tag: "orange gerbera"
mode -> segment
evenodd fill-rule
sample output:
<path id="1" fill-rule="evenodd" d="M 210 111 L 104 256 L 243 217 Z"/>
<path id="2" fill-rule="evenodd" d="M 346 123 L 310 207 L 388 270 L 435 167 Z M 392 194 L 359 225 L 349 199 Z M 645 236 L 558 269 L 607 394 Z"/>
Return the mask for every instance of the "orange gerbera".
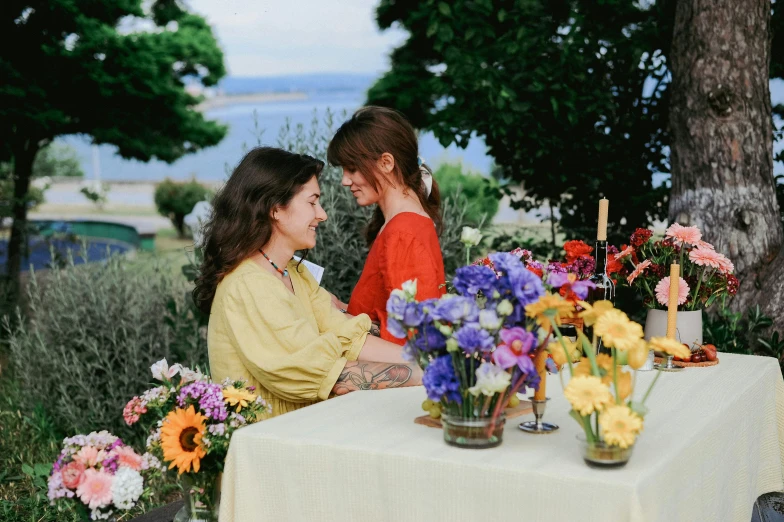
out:
<path id="1" fill-rule="evenodd" d="M 205 429 L 206 417 L 195 411 L 192 405 L 186 409 L 178 408 L 168 414 L 164 420 L 161 429 L 161 445 L 165 461 L 170 461 L 169 469 L 177 466 L 179 474 L 192 471 L 198 472 L 200 468 L 200 460 L 207 454 L 201 442 Z"/>

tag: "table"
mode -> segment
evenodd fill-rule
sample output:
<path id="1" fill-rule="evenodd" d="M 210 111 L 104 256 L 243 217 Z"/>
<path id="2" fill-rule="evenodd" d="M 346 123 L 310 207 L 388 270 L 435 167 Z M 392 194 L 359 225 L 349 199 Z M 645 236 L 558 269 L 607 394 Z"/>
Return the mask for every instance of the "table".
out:
<path id="1" fill-rule="evenodd" d="M 754 500 L 765 492 L 784 490 L 784 382 L 776 359 L 720 353 L 720 365 L 662 374 L 647 403 L 651 411 L 628 466 L 617 470 L 595 470 L 584 465 L 575 438 L 580 428 L 568 414 L 569 407 L 557 377 L 549 376 L 546 419 L 562 427 L 552 435 L 529 435 L 516 428 L 525 417 L 507 422 L 502 446 L 494 449 L 468 450 L 446 446 L 440 430 L 413 424 L 425 395 L 423 387 L 356 392 L 246 427 L 235 433 L 229 450 L 223 482 L 221 521 L 468 521 L 532 520 L 537 521 L 750 521 Z M 639 372 L 636 395 L 639 399 L 654 376 L 654 372 Z"/>

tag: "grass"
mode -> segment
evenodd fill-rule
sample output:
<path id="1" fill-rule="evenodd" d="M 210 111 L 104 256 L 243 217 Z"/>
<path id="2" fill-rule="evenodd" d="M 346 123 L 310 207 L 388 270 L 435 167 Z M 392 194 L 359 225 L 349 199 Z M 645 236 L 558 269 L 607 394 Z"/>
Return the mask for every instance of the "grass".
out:
<path id="1" fill-rule="evenodd" d="M 30 407 L 25 400 L 24 392 L 8 369 L 8 351 L 2 343 L 2 338 L 0 333 L 0 520 L 7 522 L 66 522 L 84 520 L 85 512 L 63 505 L 51 506 L 47 497 L 46 479 L 52 464 L 58 456 L 63 438 L 68 435 L 60 432 L 50 419 L 42 405 Z M 148 269 L 155 258 L 163 258 L 175 274 L 180 274 L 183 265 L 188 262 L 188 251 L 192 251 L 192 241 L 178 238 L 175 229 L 166 229 L 156 235 L 156 252 L 138 253 L 134 265 L 141 270 Z M 119 520 L 126 520 L 178 499 L 181 495 L 179 487 L 170 480 L 160 475 L 150 478 L 143 498 L 134 510 Z"/>

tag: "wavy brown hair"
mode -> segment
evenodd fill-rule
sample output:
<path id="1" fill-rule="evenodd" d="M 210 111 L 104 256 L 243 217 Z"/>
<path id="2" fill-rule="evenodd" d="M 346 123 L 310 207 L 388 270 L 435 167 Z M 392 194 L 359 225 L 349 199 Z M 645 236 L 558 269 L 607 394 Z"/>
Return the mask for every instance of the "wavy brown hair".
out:
<path id="1" fill-rule="evenodd" d="M 218 284 L 245 259 L 259 250 L 270 240 L 272 233 L 272 213 L 274 209 L 287 206 L 304 185 L 315 176 L 319 176 L 324 166 L 323 162 L 309 156 L 291 153 L 277 148 L 261 147 L 253 149 L 246 154 L 235 169 L 226 183 L 214 198 L 212 215 L 204 228 L 203 260 L 193 293 L 194 302 L 203 313 L 209 314 Z"/>
<path id="2" fill-rule="evenodd" d="M 341 125 L 328 147 L 327 160 L 332 166 L 340 166 L 351 171 L 358 171 L 375 190 L 379 191 L 381 181 L 377 166 L 377 162 L 385 152 L 390 153 L 395 159 L 394 179 L 384 181 L 400 184 L 417 195 L 423 208 L 434 222 L 439 236 L 442 230 L 441 201 L 437 184 L 434 179 L 429 197 L 423 182 L 421 168 L 432 174 L 430 168 L 425 165 L 419 165 L 417 137 L 413 127 L 401 113 L 392 109 L 376 106 L 367 106 L 360 109 L 347 121 Z M 385 221 L 382 211 L 377 207 L 365 232 L 367 243 L 372 245 Z"/>

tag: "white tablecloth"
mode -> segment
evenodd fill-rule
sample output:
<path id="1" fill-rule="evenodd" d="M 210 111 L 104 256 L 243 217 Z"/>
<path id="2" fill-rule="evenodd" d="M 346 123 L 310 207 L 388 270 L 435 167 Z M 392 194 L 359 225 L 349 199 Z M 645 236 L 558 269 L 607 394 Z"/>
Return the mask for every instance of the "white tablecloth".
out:
<path id="1" fill-rule="evenodd" d="M 232 441 L 224 473 L 221 521 L 365 521 L 575 521 L 750 521 L 754 500 L 765 492 L 784 490 L 784 383 L 777 361 L 771 358 L 722 354 L 719 366 L 663 374 L 649 398 L 645 429 L 626 468 L 595 471 L 584 464 L 575 438 L 580 428 L 571 417 L 557 377 L 549 376 L 546 420 L 559 424 L 561 429 L 550 435 L 527 435 L 516 428 L 520 421 L 531 416 L 508 421 L 500 448 L 481 450 L 456 449 L 443 443 L 441 430 L 413 424 L 426 393 L 422 387 L 352 393 L 238 430 Z M 640 372 L 637 393 L 641 396 L 655 372 Z"/>

